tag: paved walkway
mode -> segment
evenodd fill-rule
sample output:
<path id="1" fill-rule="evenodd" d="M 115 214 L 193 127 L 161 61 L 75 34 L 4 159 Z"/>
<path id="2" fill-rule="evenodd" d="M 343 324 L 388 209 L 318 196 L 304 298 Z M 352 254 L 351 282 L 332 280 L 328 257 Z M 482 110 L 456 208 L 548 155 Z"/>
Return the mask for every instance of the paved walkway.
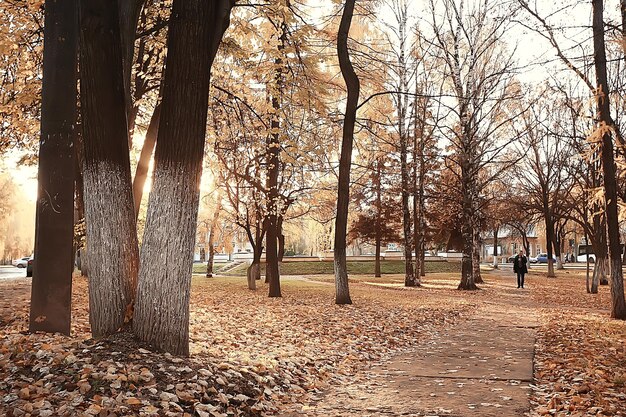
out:
<path id="1" fill-rule="evenodd" d="M 524 416 L 530 408 L 528 397 L 533 375 L 533 361 L 535 334 L 538 318 L 526 305 L 530 296 L 527 289 L 522 292 L 504 291 L 501 303 L 485 303 L 470 317 L 431 335 L 412 352 L 401 355 L 382 366 L 373 368 L 356 377 L 356 381 L 333 387 L 301 411 L 284 416 L 360 416 L 440 416 L 505 417 Z M 512 298 L 506 294 L 516 294 Z"/>

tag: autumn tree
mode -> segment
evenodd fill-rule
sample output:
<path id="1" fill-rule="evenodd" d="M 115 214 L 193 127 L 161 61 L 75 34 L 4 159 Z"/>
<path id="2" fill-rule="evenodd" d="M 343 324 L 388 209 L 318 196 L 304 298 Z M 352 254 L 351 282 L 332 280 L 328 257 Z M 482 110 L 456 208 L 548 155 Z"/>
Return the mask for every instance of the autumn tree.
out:
<path id="1" fill-rule="evenodd" d="M 155 153 L 155 167 L 141 254 L 141 263 L 133 328 L 135 333 L 141 340 L 176 354 L 189 355 L 189 304 L 192 260 L 199 200 L 199 187 L 204 151 L 211 63 L 224 32 L 228 26 L 232 3 L 227 0 L 214 2 L 174 0 L 169 27 L 168 42 L 168 65 L 165 69 L 161 119 Z M 190 76 L 195 82 L 188 82 Z"/>
<path id="2" fill-rule="evenodd" d="M 480 229 L 479 195 L 483 184 L 489 183 L 500 170 L 490 170 L 491 174 L 480 176 L 488 166 L 496 164 L 503 156 L 504 148 L 516 137 L 510 133 L 510 123 L 524 110 L 515 105 L 521 93 L 519 86 L 515 79 L 515 65 L 513 54 L 503 43 L 509 20 L 506 12 L 490 1 L 484 0 L 473 6 L 461 1 L 444 0 L 441 4 L 445 10 L 442 17 L 438 13 L 439 2 L 430 1 L 431 17 L 431 28 L 434 34 L 432 57 L 440 63 L 438 69 L 446 82 L 443 86 L 442 96 L 450 95 L 454 100 L 445 100 L 440 103 L 450 109 L 448 121 L 439 127 L 439 134 L 451 143 L 450 154 L 445 158 L 456 168 L 449 171 L 458 177 L 461 214 L 459 221 L 463 247 L 462 274 L 459 290 L 476 290 L 475 275 L 479 270 L 473 259 Z"/>
<path id="3" fill-rule="evenodd" d="M 375 277 L 381 277 L 381 243 L 393 243 L 401 241 L 401 237 L 398 231 L 401 227 L 396 217 L 397 213 L 400 209 L 397 199 L 391 194 L 395 192 L 388 180 L 392 178 L 390 164 L 380 155 L 375 155 L 375 159 L 370 162 L 369 173 L 362 184 L 358 184 L 354 191 L 355 209 L 358 214 L 351 224 L 348 236 L 348 241 L 353 243 L 356 239 L 375 245 L 375 260 L 374 271 Z"/>
<path id="4" fill-rule="evenodd" d="M 71 317 L 71 296 L 73 264 L 72 260 L 74 192 L 74 141 L 76 125 L 77 91 L 77 39 L 78 19 L 75 1 L 68 0 L 61 2 L 46 1 L 44 29 L 45 48 L 43 58 L 44 63 L 41 114 L 41 127 L 38 172 L 38 194 L 36 216 L 35 252 L 29 330 L 69 334 Z"/>
<path id="5" fill-rule="evenodd" d="M 548 259 L 548 277 L 554 277 L 554 265 L 552 255 L 555 250 L 560 266 L 561 261 L 559 249 L 555 242 L 556 225 L 564 210 L 566 192 L 571 183 L 571 179 L 565 166 L 571 158 L 575 157 L 572 147 L 568 144 L 563 136 L 552 135 L 549 128 L 553 121 L 558 120 L 559 110 L 556 106 L 550 105 L 551 99 L 547 98 L 537 102 L 532 109 L 532 113 L 524 114 L 522 130 L 526 135 L 516 146 L 516 152 L 522 160 L 515 167 L 513 171 L 514 175 L 511 181 L 514 189 L 518 189 L 521 195 L 528 196 L 528 199 L 522 199 L 517 202 L 523 209 L 542 216 L 545 228 Z"/>

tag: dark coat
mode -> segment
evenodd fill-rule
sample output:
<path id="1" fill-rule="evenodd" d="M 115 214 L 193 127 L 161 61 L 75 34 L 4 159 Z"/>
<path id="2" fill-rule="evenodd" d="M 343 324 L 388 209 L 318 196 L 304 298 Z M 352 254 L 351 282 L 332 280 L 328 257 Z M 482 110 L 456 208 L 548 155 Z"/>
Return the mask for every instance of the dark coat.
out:
<path id="1" fill-rule="evenodd" d="M 516 273 L 524 273 L 524 274 L 528 272 L 527 265 L 528 261 L 526 256 L 522 255 L 521 258 L 521 262 L 522 264 L 520 268 L 519 263 L 520 255 L 518 255 L 514 258 L 513 267 L 513 271 Z"/>

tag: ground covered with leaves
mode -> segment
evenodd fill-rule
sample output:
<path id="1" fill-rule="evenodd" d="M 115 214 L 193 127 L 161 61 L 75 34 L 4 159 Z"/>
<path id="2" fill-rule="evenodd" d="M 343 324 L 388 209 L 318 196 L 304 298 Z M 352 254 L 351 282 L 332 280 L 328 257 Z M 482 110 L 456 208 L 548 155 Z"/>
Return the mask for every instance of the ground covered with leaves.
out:
<path id="1" fill-rule="evenodd" d="M 263 286 L 256 292 L 248 291 L 242 278 L 194 279 L 190 330 L 192 357 L 184 358 L 153 352 L 140 346 L 128 335 L 97 341 L 89 338 L 86 280 L 76 277 L 74 285 L 72 337 L 27 333 L 29 283 L 25 279 L 1 283 L 0 317 L 0 414 L 10 416 L 120 416 L 124 415 L 209 416 L 255 416 L 276 414 L 284 405 L 305 404 L 332 383 L 339 383 L 350 375 L 407 348 L 470 308 L 471 304 L 458 297 L 443 304 L 441 296 L 453 290 L 400 291 L 363 285 L 353 288 L 353 306 L 337 306 L 333 304 L 333 286 L 299 280 L 284 282 L 282 299 L 269 299 Z"/>
<path id="2" fill-rule="evenodd" d="M 626 322 L 609 319 L 610 291 L 609 286 L 601 286 L 598 294 L 586 294 L 584 273 L 572 271 L 557 271 L 557 278 L 531 277 L 533 297 L 541 314 L 541 324 L 536 345 L 535 370 L 536 385 L 531 398 L 534 415 L 579 416 L 626 416 Z"/>
<path id="3" fill-rule="evenodd" d="M 0 281 L 0 416 L 122 416 L 126 415 L 195 416 L 203 417 L 280 415 L 284 410 L 308 410 L 310 404 L 322 402 L 329 386 L 346 386 L 365 370 L 372 370 L 396 354 L 409 352 L 420 342 L 425 343 L 449 323 L 467 320 L 485 303 L 513 303 L 538 313 L 538 321 L 530 415 L 581 416 L 626 416 L 626 323 L 609 319 L 610 291 L 605 285 L 597 295 L 586 294 L 583 273 L 571 270 L 559 271 L 557 279 L 544 278 L 545 271 L 535 268 L 528 277 L 526 290 L 516 290 L 513 276 L 505 265 L 501 271 L 486 272 L 484 290 L 469 293 L 457 291 L 458 274 L 428 274 L 421 289 L 404 289 L 401 275 L 390 275 L 378 280 L 370 276 L 351 276 L 352 306 L 334 306 L 332 277 L 326 275 L 284 279 L 282 299 L 269 299 L 263 283 L 257 292 L 247 291 L 244 278 L 194 278 L 190 322 L 191 358 L 182 358 L 151 351 L 126 334 L 103 340 L 90 340 L 85 279 L 77 277 L 74 284 L 72 337 L 26 333 L 30 291 L 29 280 Z"/>

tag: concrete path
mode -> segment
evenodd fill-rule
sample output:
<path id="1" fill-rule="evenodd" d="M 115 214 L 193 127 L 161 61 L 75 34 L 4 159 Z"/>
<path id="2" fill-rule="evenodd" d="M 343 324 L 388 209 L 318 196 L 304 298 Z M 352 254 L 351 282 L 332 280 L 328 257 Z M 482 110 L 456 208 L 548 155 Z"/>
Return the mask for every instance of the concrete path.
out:
<path id="1" fill-rule="evenodd" d="M 539 319 L 526 305 L 530 297 L 528 290 L 520 290 L 513 298 L 506 297 L 507 291 L 502 293 L 502 303 L 484 302 L 474 314 L 454 325 L 445 328 L 439 333 L 430 334 L 414 351 L 398 356 L 385 364 L 371 369 L 340 386 L 332 387 L 298 412 L 285 415 L 290 416 L 395 416 L 440 416 L 505 417 L 524 416 L 530 408 L 528 397 L 533 376 L 533 359 L 536 327 Z"/>

